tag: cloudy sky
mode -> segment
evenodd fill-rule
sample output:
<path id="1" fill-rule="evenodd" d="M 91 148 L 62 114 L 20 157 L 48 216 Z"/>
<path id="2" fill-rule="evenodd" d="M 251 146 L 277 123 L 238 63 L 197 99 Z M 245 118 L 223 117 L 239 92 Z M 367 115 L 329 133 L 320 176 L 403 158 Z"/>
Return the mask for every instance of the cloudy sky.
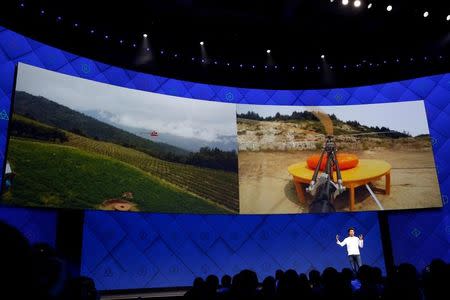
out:
<path id="1" fill-rule="evenodd" d="M 384 126 L 400 132 L 405 131 L 414 136 L 421 134 L 429 134 L 429 130 L 423 101 L 409 101 L 407 102 L 402 102 L 362 105 L 340 106 L 324 106 L 316 107 L 294 106 L 277 106 L 255 105 L 238 105 L 237 109 L 238 113 L 247 113 L 249 110 L 255 112 L 264 117 L 273 116 L 278 112 L 283 115 L 291 115 L 293 111 L 318 110 L 330 114 L 335 114 L 337 118 L 346 121 L 357 121 L 361 124 L 369 126 Z"/>
<path id="2" fill-rule="evenodd" d="M 16 90 L 24 91 L 37 96 L 42 96 L 48 99 L 78 111 L 97 111 L 104 116 L 108 116 L 112 121 L 121 125 L 143 129 L 156 130 L 160 133 L 167 133 L 188 138 L 197 138 L 208 141 L 217 141 L 220 136 L 236 136 L 236 105 L 209 101 L 195 100 L 124 88 L 49 71 L 24 64 L 20 64 L 17 79 Z"/>

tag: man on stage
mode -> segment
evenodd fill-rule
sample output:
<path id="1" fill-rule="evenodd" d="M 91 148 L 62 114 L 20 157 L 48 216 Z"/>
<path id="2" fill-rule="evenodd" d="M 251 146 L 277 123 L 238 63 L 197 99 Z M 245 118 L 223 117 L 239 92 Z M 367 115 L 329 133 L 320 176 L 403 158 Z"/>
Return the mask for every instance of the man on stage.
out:
<path id="1" fill-rule="evenodd" d="M 355 236 L 355 232 L 354 228 L 349 228 L 348 232 L 349 236 L 345 238 L 341 243 L 339 240 L 339 235 L 336 235 L 336 243 L 342 247 L 346 245 L 347 247 L 348 256 L 351 267 L 355 275 L 358 272 L 359 268 L 362 264 L 359 248 L 363 248 L 363 238 L 362 233 L 359 237 L 359 238 Z"/>

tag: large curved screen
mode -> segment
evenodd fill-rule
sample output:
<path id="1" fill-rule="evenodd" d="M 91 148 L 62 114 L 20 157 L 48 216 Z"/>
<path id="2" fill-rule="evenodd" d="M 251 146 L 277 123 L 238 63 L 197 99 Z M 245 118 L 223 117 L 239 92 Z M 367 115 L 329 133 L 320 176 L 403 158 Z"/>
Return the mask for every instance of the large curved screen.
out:
<path id="1" fill-rule="evenodd" d="M 293 268 L 299 272 L 306 272 L 313 268 L 320 270 L 330 265 L 338 269 L 349 266 L 345 251 L 335 244 L 335 234 L 345 235 L 349 226 L 355 227 L 358 233 L 364 234 L 366 241 L 362 254 L 363 263 L 385 269 L 377 214 L 365 213 L 274 215 L 200 215 L 109 212 L 92 210 L 85 213 L 81 273 L 94 279 L 98 288 L 103 290 L 190 285 L 196 276 L 234 274 L 238 269 L 249 268 L 257 270 L 260 276 L 273 275 L 276 269 Z M 4 28 L 0 26 L 0 148 L 0 163 L 4 162 L 12 94 L 14 90 L 14 71 L 17 63 L 22 62 L 48 70 L 123 87 L 178 97 L 200 99 L 232 104 L 261 105 L 275 105 L 281 108 L 291 106 L 302 107 L 319 106 L 326 111 L 325 106 L 338 106 L 359 107 L 358 105 L 423 100 L 444 208 L 387 213 L 395 263 L 409 262 L 421 269 L 434 258 L 449 260 L 448 218 L 450 185 L 449 153 L 450 149 L 450 73 L 368 86 L 317 90 L 262 90 L 210 85 L 183 81 L 130 71 L 91 60 L 48 46 Z M 3 217 L 26 232 L 31 241 L 44 241 L 46 236 L 34 233 L 46 228 L 53 218 L 41 213 L 29 223 L 29 212 L 41 211 L 30 208 L 20 214 L 11 214 L 12 209 L 2 209 Z M 280 168 L 283 180 L 290 181 L 292 204 L 299 204 L 292 176 L 283 164 Z M 381 189 L 374 191 L 381 204 L 388 208 L 388 203 L 383 201 L 383 177 L 377 184 Z M 421 176 L 414 179 L 416 189 L 429 185 L 430 181 Z M 266 162 L 262 160 L 261 175 L 267 174 Z M 367 203 L 376 209 L 380 209 L 372 197 Z M 395 175 L 392 174 L 391 194 L 396 187 Z M 364 184 L 355 194 L 369 192 Z M 389 124 L 370 124 L 366 126 L 385 126 L 397 131 Z M 255 150 L 246 150 L 248 155 L 262 155 Z M 382 155 L 376 158 L 388 161 L 393 157 Z M 433 168 L 423 168 L 432 176 Z M 345 199 L 340 202 L 350 209 Z M 356 208 L 364 202 L 355 201 Z M 407 158 L 404 165 L 413 164 Z M 412 160 L 423 166 L 423 161 Z M 396 188 L 413 188 L 405 185 Z M 280 116 L 288 114 L 280 110 Z M 323 125 L 316 131 L 324 131 Z M 372 150 L 360 148 L 360 152 Z M 427 194 L 422 200 L 430 200 Z M 413 155 L 424 155 L 419 151 Z M 414 134 L 409 128 L 406 133 Z M 13 181 L 13 189 L 18 187 Z"/>
<path id="2" fill-rule="evenodd" d="M 171 213 L 240 213 L 244 214 L 323 213 L 339 211 L 361 211 L 442 207 L 424 102 L 420 100 L 393 103 L 329 106 L 282 106 L 239 104 L 197 100 L 145 92 L 92 81 L 22 64 L 18 65 L 9 133 L 9 141 L 5 174 L 3 202 L 9 205 Z"/>

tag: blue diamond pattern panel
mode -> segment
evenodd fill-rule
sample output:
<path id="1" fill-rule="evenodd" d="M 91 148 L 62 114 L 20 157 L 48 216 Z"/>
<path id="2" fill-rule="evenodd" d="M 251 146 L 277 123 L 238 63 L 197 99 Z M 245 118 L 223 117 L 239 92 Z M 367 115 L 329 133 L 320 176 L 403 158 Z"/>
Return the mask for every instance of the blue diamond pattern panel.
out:
<path id="1" fill-rule="evenodd" d="M 82 274 L 94 278 L 99 289 L 103 290 L 189 286 L 196 276 L 205 277 L 210 274 L 223 275 L 228 274 L 232 275 L 246 268 L 256 270 L 261 281 L 265 276 L 274 275 L 276 270 L 293 268 L 299 272 L 307 272 L 313 269 L 322 270 L 331 265 L 339 270 L 349 266 L 345 249 L 336 244 L 334 235 L 347 236 L 347 227 L 354 226 L 358 232 L 365 235 L 365 247 L 361 250 L 363 262 L 385 270 L 377 213 L 317 215 L 247 216 L 227 215 L 223 216 L 205 215 L 128 213 L 85 211 L 84 235 L 82 253 Z"/>
<path id="2" fill-rule="evenodd" d="M 265 216 L 252 218 L 244 216 L 207 216 L 195 217 L 190 224 L 178 216 L 110 214 L 92 211 L 87 213 L 84 237 L 83 274 L 93 276 L 101 289 L 115 289 L 125 287 L 146 287 L 171 285 L 170 280 L 188 285 L 193 277 L 192 272 L 216 272 L 234 273 L 243 266 L 252 266 L 263 274 L 277 264 L 283 267 L 305 266 L 304 256 L 320 253 L 320 258 L 308 257 L 318 269 L 328 263 L 329 257 L 337 260 L 335 249 L 329 248 L 330 253 L 320 251 L 325 246 L 309 233 L 316 223 L 316 216 Z M 360 87 L 323 90 L 304 90 L 282 91 L 238 88 L 194 83 L 129 71 L 85 58 L 51 47 L 0 26 L 0 166 L 4 162 L 11 97 L 14 79 L 14 69 L 17 61 L 71 75 L 126 87 L 152 92 L 205 100 L 239 103 L 283 105 L 351 105 L 418 100 L 425 100 L 439 182 L 444 205 L 443 209 L 408 212 L 388 212 L 395 263 L 410 261 L 421 267 L 432 258 L 437 257 L 449 260 L 449 234 L 450 160 L 450 74 L 442 74 L 397 82 Z M 357 213 L 349 216 L 344 214 L 339 216 L 351 223 L 353 218 L 364 222 L 366 214 Z M 134 246 L 142 254 L 128 257 L 121 257 L 126 249 L 131 250 Z M 195 266 L 183 261 L 190 257 L 197 259 L 204 257 L 204 263 Z M 299 241 L 295 250 L 281 247 L 285 241 Z M 267 253 L 268 249 L 285 255 L 286 259 L 282 260 Z M 108 225 L 92 226 L 95 219 L 107 221 Z M 309 254 L 300 250 L 307 246 L 316 251 Z M 127 272 L 125 261 L 137 268 Z M 112 255 L 111 245 L 118 245 L 123 242 Z M 201 225 L 204 230 L 198 233 L 194 229 Z M 25 214 L 12 219 L 28 219 Z M 139 230 L 130 230 L 131 223 Z M 368 258 L 377 255 L 365 253 Z M 40 217 L 35 226 L 40 227 Z M 183 230 L 177 230 L 180 226 L 184 223 Z M 93 230 L 104 230 L 101 234 Z M 299 238 L 306 233 L 305 240 Z M 323 221 L 321 228 L 327 228 Z M 145 265 L 138 263 L 141 258 Z M 130 261 L 135 256 L 136 262 Z"/>
<path id="3" fill-rule="evenodd" d="M 46 243 L 52 246 L 55 246 L 56 238 L 56 224 L 57 216 L 55 211 L 34 209 L 1 207 L 0 210 L 0 221 L 4 222 L 18 229 L 28 239 L 31 244 L 38 243 Z"/>

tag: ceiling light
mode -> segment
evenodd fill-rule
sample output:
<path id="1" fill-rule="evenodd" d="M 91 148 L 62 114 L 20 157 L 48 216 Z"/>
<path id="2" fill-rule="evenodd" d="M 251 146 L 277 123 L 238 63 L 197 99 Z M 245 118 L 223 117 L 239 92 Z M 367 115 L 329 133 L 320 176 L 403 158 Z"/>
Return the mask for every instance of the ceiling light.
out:
<path id="1" fill-rule="evenodd" d="M 361 5 L 361 1 L 360 0 L 356 0 L 355 2 L 354 0 L 354 7 L 360 7 Z"/>
<path id="2" fill-rule="evenodd" d="M 143 35 L 144 38 L 147 38 L 148 36 L 145 32 Z"/>
<path id="3" fill-rule="evenodd" d="M 270 54 L 271 52 L 270 48 L 269 50 L 268 48 L 266 51 L 267 54 Z"/>
<path id="4" fill-rule="evenodd" d="M 201 46 L 204 46 L 204 42 L 202 40 L 200 43 Z"/>
<path id="5" fill-rule="evenodd" d="M 348 5 L 349 1 L 350 0 L 342 0 L 342 3 L 344 6 Z"/>
<path id="6" fill-rule="evenodd" d="M 387 8 L 386 8 L 388 12 L 392 11 L 393 8 L 392 5 L 388 5 Z"/>
<path id="7" fill-rule="evenodd" d="M 427 18 L 429 16 L 429 12 L 427 11 L 425 11 L 423 15 L 424 18 Z"/>

